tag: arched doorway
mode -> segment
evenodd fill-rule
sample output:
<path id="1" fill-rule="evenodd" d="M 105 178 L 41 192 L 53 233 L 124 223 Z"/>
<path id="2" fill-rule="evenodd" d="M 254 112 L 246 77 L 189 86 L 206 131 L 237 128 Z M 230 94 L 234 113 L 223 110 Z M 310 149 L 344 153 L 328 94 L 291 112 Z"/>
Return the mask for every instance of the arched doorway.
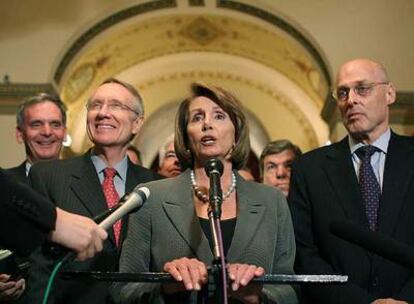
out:
<path id="1" fill-rule="evenodd" d="M 216 6 L 196 5 L 192 0 L 188 6 L 172 1 L 158 1 L 164 5 L 150 7 L 143 5 L 137 5 L 110 16 L 88 29 L 67 51 L 55 73 L 55 79 L 69 110 L 69 130 L 75 139 L 71 148 L 73 153 L 82 153 L 89 145 L 85 130 L 85 100 L 94 88 L 107 77 L 116 77 L 131 83 L 138 88 L 144 99 L 147 122 L 135 142 L 143 153 L 144 163 L 150 162 L 159 146 L 171 132 L 171 126 L 165 126 L 165 131 L 154 121 L 161 121 L 159 115 L 168 112 L 171 116 L 163 120 L 172 122 L 174 113 L 169 106 L 185 98 L 190 82 L 200 81 L 221 86 L 235 93 L 249 112 L 249 118 L 253 126 L 251 136 L 253 152 L 258 156 L 266 141 L 281 138 L 288 138 L 300 146 L 305 151 L 324 144 L 328 138 L 328 129 L 320 115 L 330 84 L 328 70 L 316 47 L 288 22 L 274 15 L 243 5 L 228 7 L 228 3 L 238 3 L 234 1 L 217 1 Z"/>

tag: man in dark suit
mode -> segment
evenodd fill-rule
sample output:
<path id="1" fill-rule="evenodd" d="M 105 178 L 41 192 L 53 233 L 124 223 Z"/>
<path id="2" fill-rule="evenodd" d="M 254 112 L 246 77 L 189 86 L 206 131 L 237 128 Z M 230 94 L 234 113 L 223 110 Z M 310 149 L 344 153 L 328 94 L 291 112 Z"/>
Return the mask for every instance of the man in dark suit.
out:
<path id="1" fill-rule="evenodd" d="M 342 117 L 343 123 L 349 134 L 340 142 L 314 150 L 302 156 L 298 162 L 294 164 L 289 198 L 295 231 L 297 248 L 296 273 L 317 274 L 341 273 L 349 276 L 349 281 L 346 285 L 326 286 L 312 286 L 303 289 L 310 303 L 342 303 L 365 304 L 406 303 L 414 301 L 414 274 L 413 270 L 392 262 L 338 238 L 329 232 L 329 226 L 332 221 L 347 221 L 382 233 L 407 244 L 414 245 L 414 232 L 413 228 L 414 216 L 414 143 L 412 138 L 397 135 L 389 129 L 389 106 L 394 103 L 396 94 L 393 84 L 389 80 L 384 67 L 379 63 L 366 59 L 358 59 L 347 62 L 340 67 L 337 77 L 334 95 Z"/>
<path id="2" fill-rule="evenodd" d="M 16 167 L 7 169 L 7 173 L 13 176 L 21 182 L 28 183 L 28 173 L 32 164 L 41 161 L 58 159 L 62 144 L 66 134 L 66 108 L 60 99 L 45 93 L 41 93 L 25 100 L 18 108 L 16 116 L 16 137 L 18 142 L 24 144 L 26 153 L 26 160 Z M 25 289 L 25 282 L 23 278 L 17 281 L 10 281 L 10 274 L 0 274 L 0 301 L 19 298 Z M 23 265 L 28 263 L 27 258 L 14 255 L 15 263 L 19 265 Z"/>
<path id="3" fill-rule="evenodd" d="M 30 179 L 33 187 L 45 195 L 60 208 L 92 218 L 106 211 L 110 201 L 116 201 L 126 193 L 131 191 L 137 184 L 158 178 L 156 174 L 142 167 L 133 164 L 126 156 L 126 151 L 130 141 L 140 130 L 143 120 L 143 106 L 141 98 L 137 91 L 129 84 L 113 79 L 108 79 L 99 86 L 93 93 L 87 103 L 87 132 L 94 145 L 91 150 L 82 156 L 71 159 L 41 163 L 34 165 L 30 172 Z M 58 280 L 54 289 L 51 303 L 111 303 L 108 292 L 109 283 L 105 282 L 73 281 Z M 109 239 L 105 242 L 103 252 L 92 260 L 84 263 L 73 262 L 67 265 L 66 269 L 89 271 L 95 270 L 108 271 L 116 271 L 118 266 L 118 252 L 122 238 L 119 233 L 119 223 L 109 233 Z M 39 252 L 36 255 L 36 262 L 33 266 L 29 280 L 29 290 L 26 303 L 39 303 L 53 266 L 56 262 Z M 126 225 L 126 220 L 122 219 L 122 226 Z"/>
<path id="4" fill-rule="evenodd" d="M 66 136 L 66 107 L 60 99 L 51 95 L 45 93 L 41 93 L 27 99 L 19 106 L 16 116 L 16 137 L 18 142 L 24 144 L 26 153 L 26 160 L 18 166 L 8 169 L 8 172 L 22 182 L 28 182 L 27 178 L 31 165 L 39 161 L 51 160 L 58 159 L 62 144 Z"/>

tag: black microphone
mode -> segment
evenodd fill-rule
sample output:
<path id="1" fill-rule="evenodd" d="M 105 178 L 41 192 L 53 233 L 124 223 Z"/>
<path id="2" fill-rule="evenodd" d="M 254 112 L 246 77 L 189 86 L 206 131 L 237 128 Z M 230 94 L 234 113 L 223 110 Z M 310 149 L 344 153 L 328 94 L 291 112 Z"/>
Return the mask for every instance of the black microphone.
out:
<path id="1" fill-rule="evenodd" d="M 116 206 L 100 214 L 93 219 L 98 222 L 100 221 L 99 226 L 105 230 L 111 229 L 112 225 L 126 215 L 130 213 L 139 209 L 143 205 L 150 195 L 150 190 L 146 187 L 140 187 L 136 186 L 132 192 L 124 196 Z M 64 257 L 62 261 L 63 263 L 71 260 L 76 257 L 76 253 L 70 250 Z M 54 247 L 52 250 L 56 250 Z M 105 217 L 105 219 L 102 218 Z"/>
<path id="2" fill-rule="evenodd" d="M 346 221 L 335 221 L 330 224 L 329 230 L 336 236 L 351 243 L 359 246 L 378 255 L 404 266 L 409 267 L 414 269 L 414 247 L 408 245 L 399 241 L 397 241 L 381 233 L 371 231 L 367 228 L 356 225 Z"/>
<path id="3" fill-rule="evenodd" d="M 210 180 L 210 184 L 209 193 L 210 204 L 212 207 L 213 214 L 216 219 L 219 219 L 221 215 L 222 193 L 220 178 L 223 173 L 223 164 L 219 159 L 213 158 L 207 161 L 205 165 L 205 173 L 209 176 Z"/>

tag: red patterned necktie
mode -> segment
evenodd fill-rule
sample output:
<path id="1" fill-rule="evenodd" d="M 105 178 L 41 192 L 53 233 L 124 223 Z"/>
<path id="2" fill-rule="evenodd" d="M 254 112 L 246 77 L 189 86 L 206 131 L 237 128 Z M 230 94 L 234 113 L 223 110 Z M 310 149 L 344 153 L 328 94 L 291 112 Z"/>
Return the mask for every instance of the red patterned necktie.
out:
<path id="1" fill-rule="evenodd" d="M 103 192 L 106 199 L 107 204 L 108 208 L 112 208 L 113 207 L 117 204 L 119 200 L 119 196 L 116 190 L 114 183 L 114 178 L 117 172 L 114 168 L 105 168 L 104 171 L 104 180 L 102 184 Z M 121 220 L 118 220 L 113 226 L 113 228 L 115 239 L 117 246 L 119 245 L 119 240 L 121 229 Z"/>

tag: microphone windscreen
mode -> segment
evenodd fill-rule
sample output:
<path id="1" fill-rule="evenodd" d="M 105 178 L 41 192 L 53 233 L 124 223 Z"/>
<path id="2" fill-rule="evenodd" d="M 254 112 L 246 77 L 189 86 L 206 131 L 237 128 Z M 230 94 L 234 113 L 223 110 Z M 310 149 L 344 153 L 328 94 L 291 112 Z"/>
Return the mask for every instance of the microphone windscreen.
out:
<path id="1" fill-rule="evenodd" d="M 208 160 L 207 161 L 204 168 L 207 175 L 208 176 L 212 175 L 210 174 L 213 173 L 217 173 L 220 177 L 223 173 L 224 168 L 222 163 L 219 159 L 215 158 L 212 158 Z"/>

